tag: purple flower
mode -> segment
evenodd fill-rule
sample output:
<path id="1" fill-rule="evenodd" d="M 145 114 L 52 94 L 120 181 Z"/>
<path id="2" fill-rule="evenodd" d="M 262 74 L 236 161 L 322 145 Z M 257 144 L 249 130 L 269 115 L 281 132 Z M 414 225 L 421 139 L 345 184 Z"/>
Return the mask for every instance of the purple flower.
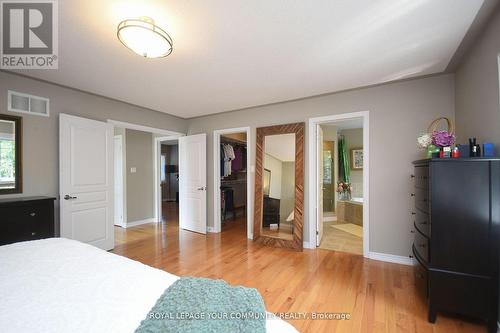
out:
<path id="1" fill-rule="evenodd" d="M 434 131 L 432 134 L 432 143 L 437 146 L 441 147 L 445 147 L 453 145 L 455 141 L 455 135 L 451 134 L 446 131 Z"/>

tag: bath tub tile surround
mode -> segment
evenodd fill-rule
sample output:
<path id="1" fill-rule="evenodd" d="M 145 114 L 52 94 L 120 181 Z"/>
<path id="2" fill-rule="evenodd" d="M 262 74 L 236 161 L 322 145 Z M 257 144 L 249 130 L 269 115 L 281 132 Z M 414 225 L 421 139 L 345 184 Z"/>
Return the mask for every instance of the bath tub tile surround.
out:
<path id="1" fill-rule="evenodd" d="M 350 223 L 358 225 L 362 227 L 363 225 L 363 198 L 353 198 L 350 200 L 342 200 L 337 203 L 337 219 L 338 223 Z"/>

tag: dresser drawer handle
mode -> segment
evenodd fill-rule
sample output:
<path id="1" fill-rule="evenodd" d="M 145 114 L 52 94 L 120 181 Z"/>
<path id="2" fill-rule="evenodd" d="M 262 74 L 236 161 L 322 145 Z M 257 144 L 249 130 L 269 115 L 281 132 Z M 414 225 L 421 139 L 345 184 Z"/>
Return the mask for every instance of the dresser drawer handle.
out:
<path id="1" fill-rule="evenodd" d="M 413 193 L 411 193 L 411 197 L 415 197 L 415 194 Z"/>
<path id="2" fill-rule="evenodd" d="M 416 212 L 411 212 L 411 215 L 416 215 Z"/>
<path id="3" fill-rule="evenodd" d="M 409 177 L 414 178 L 415 178 L 415 174 L 414 176 L 413 174 Z"/>
<path id="4" fill-rule="evenodd" d="M 33 217 L 36 216 L 36 213 L 34 212 L 30 213 L 29 215 Z"/>

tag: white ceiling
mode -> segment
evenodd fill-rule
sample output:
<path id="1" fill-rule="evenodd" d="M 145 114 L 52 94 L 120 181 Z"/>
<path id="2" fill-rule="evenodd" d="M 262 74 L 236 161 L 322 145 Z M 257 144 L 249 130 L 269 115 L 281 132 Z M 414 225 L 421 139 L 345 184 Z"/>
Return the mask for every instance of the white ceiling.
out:
<path id="1" fill-rule="evenodd" d="M 317 0 L 313 1 L 267 0 L 246 1 L 242 0 L 181 1 L 163 0 L 59 0 L 59 70 L 38 70 L 20 71 L 24 74 L 186 118 L 304 97 L 444 71 L 484 0 L 365 0 L 347 1 Z M 116 38 L 116 27 L 122 19 L 150 16 L 172 36 L 174 43 L 173 53 L 165 59 L 143 59 L 125 48 Z"/>
<path id="2" fill-rule="evenodd" d="M 265 153 L 272 156 L 277 159 L 283 162 L 291 162 L 295 161 L 295 134 L 294 133 L 290 134 L 284 134 L 265 136 L 265 140 L 264 145 Z"/>

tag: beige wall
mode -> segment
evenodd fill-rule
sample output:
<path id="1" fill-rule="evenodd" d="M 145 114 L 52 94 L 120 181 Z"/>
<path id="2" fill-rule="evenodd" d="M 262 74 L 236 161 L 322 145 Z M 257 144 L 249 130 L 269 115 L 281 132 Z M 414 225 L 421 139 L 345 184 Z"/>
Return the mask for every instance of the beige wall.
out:
<path id="1" fill-rule="evenodd" d="M 270 198 L 281 199 L 281 195 L 282 187 L 281 189 L 282 171 L 282 161 L 279 160 L 268 154 L 264 154 L 264 168 L 270 170 L 271 174 L 270 181 L 269 196 Z"/>
<path id="2" fill-rule="evenodd" d="M 126 129 L 126 180 L 127 202 L 127 223 L 135 222 L 153 218 L 154 216 L 154 192 L 153 179 L 154 175 L 153 160 L 153 135 L 151 133 Z M 136 169 L 135 173 L 130 172 L 132 168 Z"/>
<path id="3" fill-rule="evenodd" d="M 347 153 L 349 157 L 349 161 L 351 169 L 350 172 L 351 179 L 351 183 L 353 188 L 352 197 L 363 197 L 363 170 L 353 170 L 351 162 L 351 149 L 363 147 L 363 129 L 348 129 L 339 131 L 338 135 L 344 135 L 346 141 L 347 147 Z"/>
<path id="4" fill-rule="evenodd" d="M 500 119 L 499 96 L 499 80 L 498 57 L 500 50 L 500 10 L 497 9 L 494 15 L 487 25 L 485 30 L 468 52 L 456 73 L 456 111 L 457 133 L 459 142 L 466 143 L 469 137 L 476 137 L 481 143 L 492 142 L 496 145 L 496 153 L 500 156 Z"/>
<path id="5" fill-rule="evenodd" d="M 371 201 L 370 224 L 370 251 L 406 256 L 410 253 L 410 228 L 409 213 L 411 208 L 410 193 L 412 188 L 410 178 L 413 169 L 411 162 L 423 156 L 423 152 L 417 150 L 415 142 L 417 136 L 435 118 L 441 116 L 454 117 L 454 75 L 436 76 L 316 97 L 191 119 L 189 125 L 189 134 L 208 133 L 207 162 L 208 224 L 213 227 L 213 169 L 212 134 L 213 130 L 246 126 L 251 126 L 251 136 L 249 143 L 252 153 L 250 164 L 255 165 L 255 127 L 307 121 L 311 117 L 370 110 L 371 169 L 370 173 Z M 309 180 L 305 177 L 305 196 L 306 194 L 304 240 L 309 242 L 308 199 L 308 188 Z M 306 141 L 305 161 L 309 154 Z"/>
<path id="6" fill-rule="evenodd" d="M 285 222 L 288 217 L 294 209 L 295 197 L 295 184 L 294 180 L 295 174 L 295 162 L 282 162 L 281 183 L 281 188 L 280 211 L 280 222 Z"/>

